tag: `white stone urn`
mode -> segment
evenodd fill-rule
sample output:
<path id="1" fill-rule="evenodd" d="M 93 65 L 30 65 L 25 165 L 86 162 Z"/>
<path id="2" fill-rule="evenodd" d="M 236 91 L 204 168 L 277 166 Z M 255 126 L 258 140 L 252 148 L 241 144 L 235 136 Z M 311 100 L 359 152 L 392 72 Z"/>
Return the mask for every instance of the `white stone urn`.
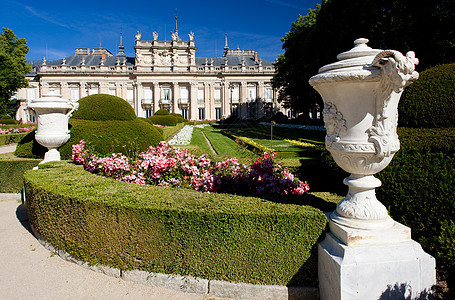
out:
<path id="1" fill-rule="evenodd" d="M 60 161 L 60 154 L 57 149 L 69 140 L 70 136 L 68 128 L 68 121 L 74 111 L 78 109 L 79 103 L 64 99 L 59 94 L 49 93 L 40 98 L 34 100 L 28 105 L 28 109 L 34 114 L 37 121 L 37 130 L 35 134 L 35 138 L 37 142 L 49 150 L 45 153 L 44 160 L 39 164 L 51 161 Z"/>
<path id="2" fill-rule="evenodd" d="M 361 38 L 354 41 L 354 48 L 337 56 L 339 61 L 322 67 L 317 75 L 310 78 L 309 82 L 322 96 L 324 103 L 323 115 L 326 129 L 326 147 L 341 168 L 352 175 L 343 180 L 349 188 L 348 194 L 337 206 L 336 210 L 330 216 L 331 221 L 350 228 L 371 230 L 391 228 L 395 223 L 390 217 L 385 206 L 377 200 L 375 193 L 375 188 L 381 186 L 381 181 L 372 175 L 382 170 L 388 165 L 400 147 L 398 136 L 396 132 L 398 114 L 397 107 L 403 89 L 419 77 L 414 65 L 419 64 L 413 52 L 408 52 L 405 57 L 399 51 L 373 49 L 367 46 L 368 39 Z"/>

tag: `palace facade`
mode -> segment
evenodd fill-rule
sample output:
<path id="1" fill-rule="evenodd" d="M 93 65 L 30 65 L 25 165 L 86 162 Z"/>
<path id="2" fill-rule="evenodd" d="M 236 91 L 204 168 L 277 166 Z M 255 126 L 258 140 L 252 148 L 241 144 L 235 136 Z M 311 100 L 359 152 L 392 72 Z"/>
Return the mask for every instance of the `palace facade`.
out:
<path id="1" fill-rule="evenodd" d="M 29 76 L 29 86 L 18 91 L 17 99 L 21 103 L 15 118 L 24 122 L 33 121 L 26 108 L 27 103 L 50 92 L 61 94 L 63 98 L 76 101 L 85 96 L 100 93 L 115 95 L 124 99 L 132 105 L 138 117 L 149 117 L 160 109 L 166 109 L 170 112 L 178 113 L 190 120 L 216 120 L 234 115 L 244 118 L 258 118 L 269 116 L 279 111 L 284 112 L 277 101 L 276 92 L 272 87 L 271 80 L 275 71 L 273 63 L 259 58 L 254 50 L 229 49 L 226 39 L 223 57 L 196 57 L 196 49 L 193 32 L 189 34 L 186 41 L 180 39 L 177 27 L 172 34 L 172 40 L 158 40 L 158 34 L 154 31 L 152 40 L 142 40 L 139 31 L 136 35 L 134 57 L 126 57 L 121 35 L 119 49 L 116 55 L 103 48 L 76 48 L 75 55 L 54 61 L 31 61 L 34 70 Z"/>

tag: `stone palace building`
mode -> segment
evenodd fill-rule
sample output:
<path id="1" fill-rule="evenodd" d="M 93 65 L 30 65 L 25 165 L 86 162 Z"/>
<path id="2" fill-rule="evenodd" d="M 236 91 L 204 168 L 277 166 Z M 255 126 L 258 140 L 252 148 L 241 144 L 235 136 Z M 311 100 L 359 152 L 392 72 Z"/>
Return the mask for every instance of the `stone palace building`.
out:
<path id="1" fill-rule="evenodd" d="M 190 120 L 216 120 L 234 115 L 244 118 L 258 118 L 271 115 L 279 110 L 286 114 L 277 101 L 276 92 L 272 87 L 271 82 L 274 71 L 273 63 L 259 58 L 254 50 L 229 49 L 226 39 L 223 57 L 196 57 L 196 49 L 193 32 L 188 35 L 188 40 L 184 41 L 179 36 L 176 19 L 176 28 L 172 35 L 172 40 L 158 40 L 158 34 L 154 31 L 152 40 L 141 40 L 141 33 L 137 33 L 134 47 L 135 57 L 126 57 L 121 35 L 117 56 L 104 48 L 76 48 L 75 55 L 54 61 L 31 61 L 34 71 L 29 75 L 29 86 L 18 91 L 17 99 L 21 103 L 15 119 L 25 121 L 33 121 L 26 108 L 27 103 L 50 92 L 61 94 L 65 98 L 76 101 L 85 96 L 100 93 L 115 95 L 124 99 L 132 105 L 138 117 L 149 117 L 160 109 L 166 109 L 170 112 L 178 113 Z"/>

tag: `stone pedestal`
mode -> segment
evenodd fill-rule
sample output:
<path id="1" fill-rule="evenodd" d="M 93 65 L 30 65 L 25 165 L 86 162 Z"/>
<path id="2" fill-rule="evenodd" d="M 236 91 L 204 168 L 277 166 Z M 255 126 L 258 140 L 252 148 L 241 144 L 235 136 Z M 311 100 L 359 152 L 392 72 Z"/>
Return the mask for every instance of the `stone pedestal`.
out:
<path id="1" fill-rule="evenodd" d="M 435 266 L 435 259 L 423 251 L 419 243 L 410 239 L 410 228 L 396 222 L 392 229 L 380 230 L 362 230 L 349 228 L 330 221 L 331 233 L 327 233 L 325 240 L 318 245 L 318 267 L 320 294 L 320 300 L 355 299 L 363 300 L 372 299 L 409 299 L 425 299 L 432 287 L 436 283 Z"/>

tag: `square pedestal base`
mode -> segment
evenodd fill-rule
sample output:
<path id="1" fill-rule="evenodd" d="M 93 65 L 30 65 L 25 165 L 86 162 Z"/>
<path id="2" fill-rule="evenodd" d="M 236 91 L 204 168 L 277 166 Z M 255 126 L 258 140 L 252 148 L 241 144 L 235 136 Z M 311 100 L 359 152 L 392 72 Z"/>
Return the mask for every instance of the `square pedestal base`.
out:
<path id="1" fill-rule="evenodd" d="M 423 251 L 419 243 L 412 240 L 406 240 L 399 242 L 381 244 L 359 245 L 347 245 L 330 233 L 327 233 L 325 240 L 318 245 L 318 274 L 321 300 L 354 299 L 364 300 L 371 299 L 408 299 L 409 295 L 411 299 L 426 299 L 425 295 L 429 293 L 432 287 L 436 282 L 435 259 Z"/>

